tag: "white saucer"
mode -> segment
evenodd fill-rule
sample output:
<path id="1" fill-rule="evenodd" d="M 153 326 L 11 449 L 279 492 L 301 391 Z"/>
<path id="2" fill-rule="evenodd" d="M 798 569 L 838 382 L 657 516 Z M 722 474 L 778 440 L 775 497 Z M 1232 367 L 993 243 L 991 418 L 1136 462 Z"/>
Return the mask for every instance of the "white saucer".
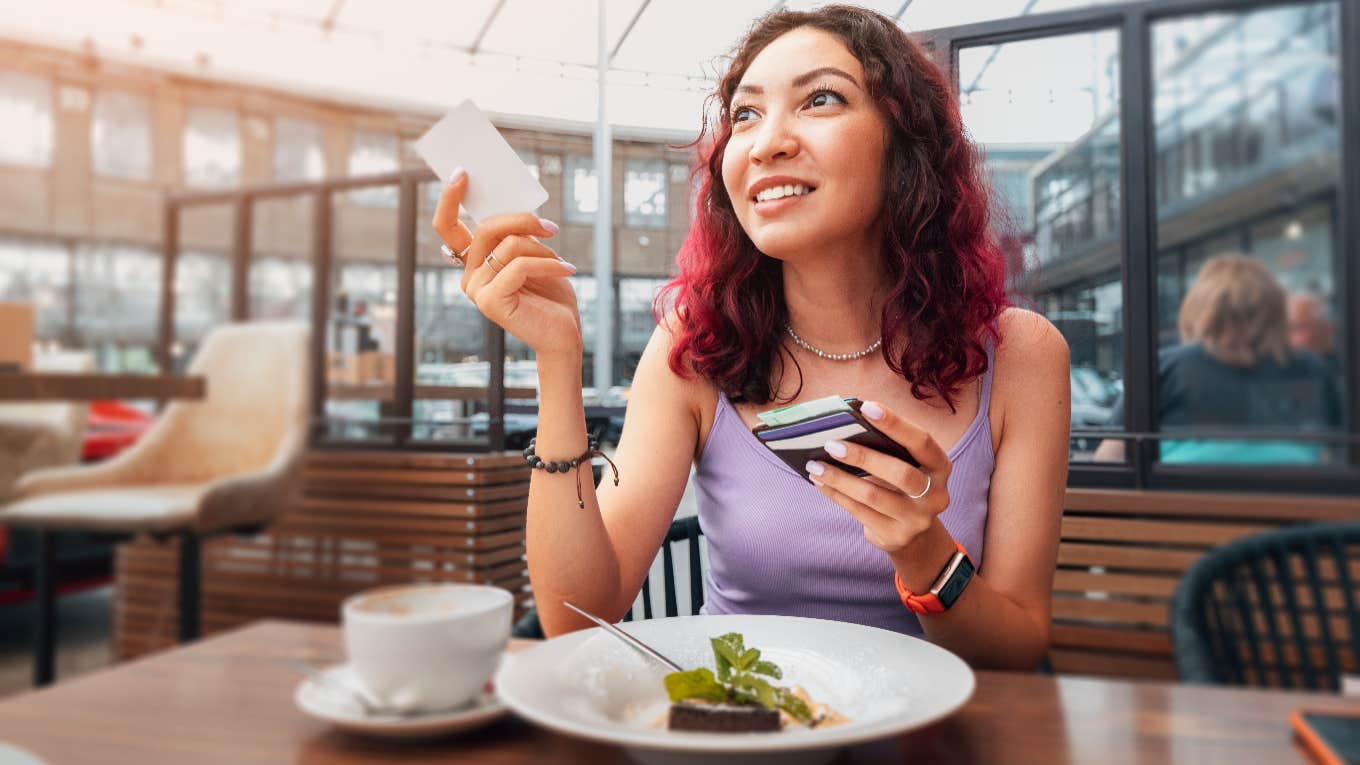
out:
<path id="1" fill-rule="evenodd" d="M 294 693 L 295 706 L 311 717 L 331 723 L 344 730 L 363 735 L 391 739 L 425 739 L 449 735 L 480 727 L 507 714 L 509 710 L 492 691 L 484 692 L 470 703 L 454 710 L 415 713 L 410 715 L 388 714 L 367 715 L 355 700 L 346 696 L 342 688 L 352 687 L 357 681 L 348 664 L 338 664 L 320 671 L 321 679 L 307 677 L 300 682 Z"/>

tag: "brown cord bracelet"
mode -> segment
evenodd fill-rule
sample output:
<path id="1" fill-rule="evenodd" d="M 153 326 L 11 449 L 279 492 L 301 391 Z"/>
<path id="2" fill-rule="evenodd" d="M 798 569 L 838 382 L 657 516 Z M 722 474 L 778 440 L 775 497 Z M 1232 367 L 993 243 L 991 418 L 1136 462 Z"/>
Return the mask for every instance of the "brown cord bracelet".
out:
<path id="1" fill-rule="evenodd" d="M 578 507 L 584 509 L 584 503 L 580 472 L 577 468 L 582 464 L 590 464 L 594 456 L 602 457 L 608 462 L 613 472 L 613 482 L 616 487 L 619 482 L 619 474 L 617 468 L 609 457 L 598 448 L 598 440 L 593 436 L 588 436 L 588 447 L 581 455 L 570 460 L 556 461 L 544 461 L 535 452 L 536 438 L 531 439 L 527 448 L 522 451 L 528 465 L 533 469 L 543 469 L 550 473 L 565 473 L 571 470 L 575 470 L 578 496 Z"/>

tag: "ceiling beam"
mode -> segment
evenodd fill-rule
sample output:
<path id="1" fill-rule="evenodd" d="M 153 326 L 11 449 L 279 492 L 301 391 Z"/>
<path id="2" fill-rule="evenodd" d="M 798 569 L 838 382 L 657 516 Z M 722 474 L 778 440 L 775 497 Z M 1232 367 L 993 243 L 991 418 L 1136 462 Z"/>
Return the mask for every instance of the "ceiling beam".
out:
<path id="1" fill-rule="evenodd" d="M 493 24 L 506 3 L 506 0 L 497 0 L 497 3 L 489 13 L 479 32 L 466 52 L 475 56 Z"/>
<path id="2" fill-rule="evenodd" d="M 643 0 L 626 27 L 622 34 L 613 47 L 609 55 L 609 62 L 613 60 L 628 37 L 641 16 L 650 4 L 651 0 Z"/>

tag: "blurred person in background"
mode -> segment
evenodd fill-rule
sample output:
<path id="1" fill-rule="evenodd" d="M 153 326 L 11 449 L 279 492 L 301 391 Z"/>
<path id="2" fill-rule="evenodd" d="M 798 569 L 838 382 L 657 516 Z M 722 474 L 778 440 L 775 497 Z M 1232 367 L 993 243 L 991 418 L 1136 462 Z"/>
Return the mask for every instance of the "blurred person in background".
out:
<path id="1" fill-rule="evenodd" d="M 987 186 L 979 154 L 964 133 L 951 83 L 891 19 L 862 8 L 830 5 L 813 12 L 776 11 L 760 19 L 738 47 L 713 99 L 719 107 L 712 143 L 699 167 L 696 220 L 678 256 L 678 276 L 668 287 L 675 306 L 662 316 L 636 371 L 616 463 L 621 482 L 590 483 L 582 395 L 582 340 L 576 298 L 566 277 L 575 271 L 544 243 L 558 228 L 530 213 L 486 218 L 472 234 L 456 218 L 467 187 L 495 181 L 456 175 L 442 195 L 433 224 L 455 259 L 464 260 L 463 289 L 482 313 L 537 351 L 540 391 L 536 455 L 559 469 L 532 471 L 527 523 L 529 568 L 541 623 L 549 636 L 591 625 L 561 604 L 567 600 L 613 621 L 629 610 L 668 530 L 694 466 L 699 517 L 709 545 L 708 613 L 770 613 L 843 620 L 928 637 L 978 666 L 1033 669 L 1045 655 L 1067 462 L 1070 407 L 1068 348 L 1061 334 L 1043 317 L 1007 305 L 1003 255 L 991 232 Z M 827 442 L 828 453 L 869 473 L 865 479 L 816 460 L 797 472 L 765 450 L 751 433 L 762 410 L 834 396 L 858 396 L 865 416 L 919 459 L 921 467 L 854 444 Z M 916 597 L 965 559 L 979 567 L 951 608 L 931 611 Z"/>
<path id="2" fill-rule="evenodd" d="M 1289 343 L 1293 348 L 1311 352 L 1319 357 L 1335 375 L 1341 373 L 1335 347 L 1335 326 L 1329 304 L 1322 296 L 1310 291 L 1300 291 L 1290 295 L 1287 304 L 1287 315 Z"/>
<path id="3" fill-rule="evenodd" d="M 1286 292 L 1269 269 L 1259 261 L 1245 255 L 1225 254 L 1207 259 L 1180 307 L 1177 323 L 1182 344 L 1161 353 L 1158 377 L 1159 426 L 1164 434 L 1189 431 L 1186 437 L 1161 441 L 1160 461 L 1167 463 L 1261 464 L 1316 464 L 1326 461 L 1327 449 L 1322 443 L 1309 441 L 1194 437 L 1193 431 L 1296 431 L 1302 434 L 1333 430 L 1341 424 L 1341 396 L 1335 378 L 1312 350 L 1291 347 L 1286 315 Z M 1103 441 L 1096 450 L 1094 461 L 1124 461 L 1125 442 L 1112 439 Z M 1114 406 L 1111 426 L 1123 427 L 1123 400 Z"/>

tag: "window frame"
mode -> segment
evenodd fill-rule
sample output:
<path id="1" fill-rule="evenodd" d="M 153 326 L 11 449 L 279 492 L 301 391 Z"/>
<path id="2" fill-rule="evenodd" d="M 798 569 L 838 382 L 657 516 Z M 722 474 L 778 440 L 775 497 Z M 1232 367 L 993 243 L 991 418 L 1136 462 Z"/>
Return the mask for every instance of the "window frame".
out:
<path id="1" fill-rule="evenodd" d="M 1328 467 L 1171 465 L 1157 461 L 1156 372 L 1158 320 L 1153 313 L 1157 298 L 1156 257 L 1157 154 L 1154 128 L 1153 25 L 1164 20 L 1216 12 L 1247 13 L 1263 9 L 1315 4 L 1316 0 L 1143 0 L 1003 19 L 921 32 L 912 36 L 933 52 L 957 93 L 959 49 L 1114 29 L 1119 34 L 1121 178 L 1120 264 L 1123 288 L 1125 417 L 1128 460 L 1123 464 L 1071 463 L 1069 473 L 1070 487 L 1292 492 L 1335 494 L 1360 494 L 1360 354 L 1354 334 L 1360 326 L 1360 147 L 1360 55 L 1360 0 L 1334 0 L 1339 10 L 1340 176 L 1336 196 L 1336 296 L 1341 309 L 1337 317 L 1337 344 L 1346 351 L 1344 400 L 1349 419 L 1343 439 L 1352 446 L 1348 464 Z M 1192 169 L 1184 160 L 1180 165 L 1182 183 Z"/>

